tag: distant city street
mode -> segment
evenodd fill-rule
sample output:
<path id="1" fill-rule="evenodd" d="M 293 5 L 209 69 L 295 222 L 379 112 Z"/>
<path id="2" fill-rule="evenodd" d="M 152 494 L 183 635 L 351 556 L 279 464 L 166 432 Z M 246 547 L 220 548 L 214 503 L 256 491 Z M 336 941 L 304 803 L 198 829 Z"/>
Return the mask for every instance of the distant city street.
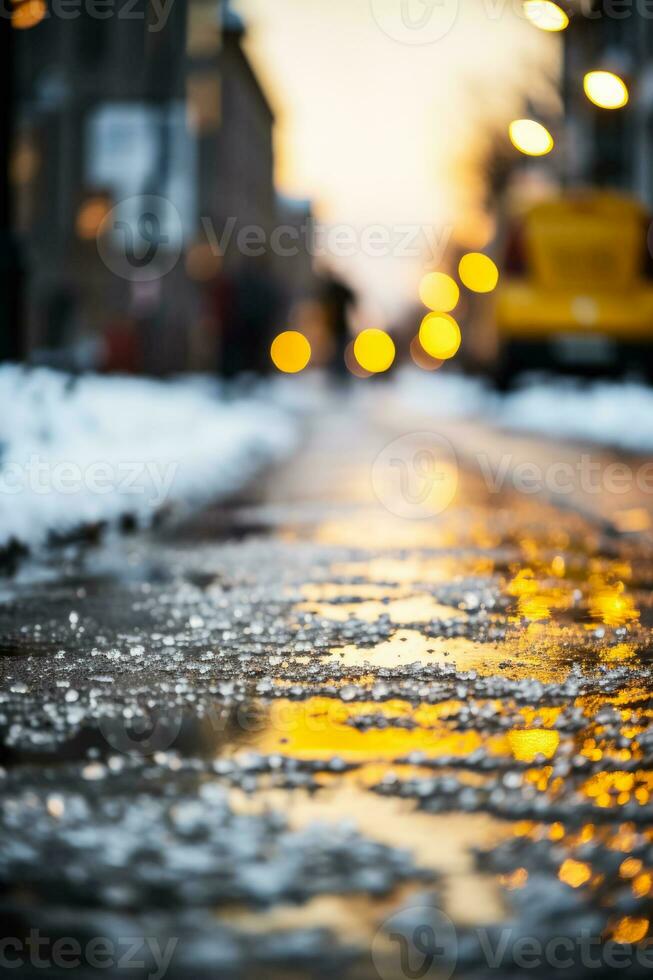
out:
<path id="1" fill-rule="evenodd" d="M 653 969 L 653 0 L 11 0 L 0 13 L 0 776 L 0 980 L 481 980 L 649 980 Z"/>

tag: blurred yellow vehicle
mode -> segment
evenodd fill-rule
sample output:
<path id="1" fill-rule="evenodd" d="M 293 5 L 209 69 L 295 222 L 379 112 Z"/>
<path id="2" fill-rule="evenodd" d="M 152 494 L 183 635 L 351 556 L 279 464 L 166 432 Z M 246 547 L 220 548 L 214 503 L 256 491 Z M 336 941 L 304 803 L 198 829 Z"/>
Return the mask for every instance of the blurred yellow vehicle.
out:
<path id="1" fill-rule="evenodd" d="M 634 198 L 611 192 L 591 191 L 563 196 L 534 206 L 509 235 L 503 278 L 497 293 L 496 319 L 499 346 L 496 381 L 505 388 L 520 370 L 555 366 L 564 370 L 614 373 L 631 367 L 653 373 L 653 265 L 647 241 L 648 219 L 645 210 Z"/>

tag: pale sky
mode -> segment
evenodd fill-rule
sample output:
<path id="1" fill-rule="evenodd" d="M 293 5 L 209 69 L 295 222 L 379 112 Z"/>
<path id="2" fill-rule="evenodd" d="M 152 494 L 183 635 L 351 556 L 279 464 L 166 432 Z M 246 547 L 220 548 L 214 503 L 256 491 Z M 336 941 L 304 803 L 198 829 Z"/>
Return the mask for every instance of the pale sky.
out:
<path id="1" fill-rule="evenodd" d="M 555 71 L 559 40 L 524 21 L 518 0 L 368 0 L 236 0 L 235 5 L 249 23 L 248 51 L 276 111 L 277 184 L 282 193 L 311 199 L 320 220 L 329 224 L 353 226 L 355 239 L 344 237 L 344 250 L 357 253 L 337 260 L 340 270 L 363 292 L 370 317 L 382 319 L 415 295 L 417 283 L 433 251 L 475 201 L 477 187 L 453 165 L 459 152 L 473 143 L 489 122 L 504 128 L 516 114 L 523 114 L 523 95 L 543 91 L 545 73 Z M 363 228 L 382 224 L 384 237 L 365 244 Z M 366 255 L 375 251 L 413 254 Z M 414 226 L 408 243 L 406 225 Z"/>

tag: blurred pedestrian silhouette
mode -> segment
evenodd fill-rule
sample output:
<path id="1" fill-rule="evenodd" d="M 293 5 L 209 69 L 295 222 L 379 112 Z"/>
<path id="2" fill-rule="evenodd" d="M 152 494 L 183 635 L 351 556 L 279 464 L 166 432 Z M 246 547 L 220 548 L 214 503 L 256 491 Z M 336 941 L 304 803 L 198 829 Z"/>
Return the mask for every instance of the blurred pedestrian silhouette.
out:
<path id="1" fill-rule="evenodd" d="M 351 338 L 349 319 L 350 314 L 356 304 L 356 294 L 345 282 L 329 270 L 321 276 L 320 297 L 325 309 L 330 332 L 333 340 L 333 349 L 332 370 L 335 375 L 342 378 L 347 376 L 347 371 L 345 363 L 345 350 Z"/>
<path id="2" fill-rule="evenodd" d="M 269 348 L 282 314 L 283 300 L 281 288 L 269 268 L 265 256 L 246 260 L 234 277 L 220 276 L 214 293 L 220 325 L 221 346 L 220 371 L 224 377 L 231 378 L 246 372 L 265 373 L 269 370 Z"/>

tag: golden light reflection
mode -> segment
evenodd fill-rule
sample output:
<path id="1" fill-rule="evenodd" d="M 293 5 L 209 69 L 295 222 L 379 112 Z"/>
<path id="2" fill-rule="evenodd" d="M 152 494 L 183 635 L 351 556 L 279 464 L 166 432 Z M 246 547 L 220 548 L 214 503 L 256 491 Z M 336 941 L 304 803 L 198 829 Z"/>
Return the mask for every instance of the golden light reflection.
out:
<path id="1" fill-rule="evenodd" d="M 636 917 L 626 916 L 618 921 L 611 932 L 611 937 L 616 943 L 626 944 L 637 943 L 646 937 L 649 930 L 649 919 L 642 917 Z"/>
<path id="2" fill-rule="evenodd" d="M 508 585 L 507 590 L 508 594 L 517 598 L 518 618 L 534 621 L 544 621 L 550 619 L 553 611 L 564 611 L 570 607 L 572 600 L 570 588 L 560 585 L 546 586 L 538 581 L 533 570 L 529 568 L 524 568 L 519 571 Z"/>
<path id="3" fill-rule="evenodd" d="M 526 155 L 533 156 L 542 156 L 548 154 L 554 148 L 554 139 L 546 127 L 534 120 L 528 119 L 518 119 L 510 123 L 509 130 L 509 138 L 516 149 Z"/>
<path id="4" fill-rule="evenodd" d="M 551 0 L 524 0 L 523 9 L 528 20 L 541 30 L 552 32 L 559 32 L 565 30 L 569 24 L 569 18 L 563 9 Z"/>
<path id="5" fill-rule="evenodd" d="M 501 875 L 499 879 L 502 886 L 510 890 L 516 890 L 524 887 L 528 880 L 528 871 L 524 868 L 517 868 L 512 872 L 507 874 Z"/>
<path id="6" fill-rule="evenodd" d="M 454 731 L 444 719 L 458 708 L 458 702 L 442 702 L 436 705 L 422 705 L 415 710 L 408 702 L 397 700 L 378 702 L 356 702 L 349 705 L 331 698 L 313 697 L 303 701 L 279 699 L 271 703 L 267 725 L 248 747 L 266 753 L 280 751 L 302 759 L 332 758 L 334 754 L 347 761 L 368 763 L 393 761 L 411 751 L 422 750 L 431 757 L 446 755 L 464 757 L 484 744 L 480 734 L 472 730 L 462 732 Z M 392 727 L 361 730 L 347 722 L 359 715 L 377 714 L 388 718 L 399 717 L 412 719 L 417 725 L 413 728 Z M 491 736 L 486 743 L 488 750 L 500 754 L 504 741 L 501 736 Z M 375 779 L 383 774 L 376 770 Z"/>
<path id="7" fill-rule="evenodd" d="M 647 872 L 636 877 L 632 883 L 632 891 L 635 897 L 645 897 L 651 894 L 653 890 L 653 875 Z"/>
<path id="8" fill-rule="evenodd" d="M 433 312 L 425 316 L 420 326 L 419 333 L 419 340 L 425 352 L 431 357 L 442 361 L 450 359 L 458 352 L 462 340 L 460 329 L 454 318 L 447 314 Z"/>
<path id="9" fill-rule="evenodd" d="M 86 241 L 95 239 L 103 222 L 111 208 L 111 200 L 105 195 L 96 195 L 85 200 L 80 206 L 76 216 L 75 224 L 76 232 L 79 238 Z"/>
<path id="10" fill-rule="evenodd" d="M 362 330 L 354 340 L 353 352 L 358 365 L 365 371 L 375 374 L 387 371 L 393 364 L 395 357 L 395 345 L 389 334 L 382 330 L 374 328 Z"/>
<path id="11" fill-rule="evenodd" d="M 511 752 L 516 760 L 529 763 L 535 760 L 539 756 L 549 759 L 555 755 L 560 741 L 560 734 L 554 730 L 541 729 L 521 730 L 517 729 L 508 732 L 508 740 Z"/>
<path id="12" fill-rule="evenodd" d="M 641 860 L 631 857 L 624 860 L 620 866 L 619 873 L 622 878 L 628 879 L 636 877 L 642 869 L 643 865 Z"/>
<path id="13" fill-rule="evenodd" d="M 427 594 L 413 594 L 409 596 L 393 598 L 388 601 L 387 595 L 382 599 L 372 599 L 364 601 L 347 603 L 310 600 L 297 606 L 297 612 L 311 612 L 325 619 L 338 622 L 344 622 L 351 618 L 370 623 L 375 622 L 383 615 L 387 615 L 394 624 L 428 623 L 432 621 L 469 618 L 466 613 L 441 604 Z M 424 641 L 428 642 L 428 637 L 423 637 Z"/>
<path id="14" fill-rule="evenodd" d="M 11 18 L 12 27 L 16 29 L 23 30 L 31 28 L 39 24 L 45 17 L 47 13 L 47 8 L 45 0 L 23 0 L 23 2 L 15 3 L 12 11 Z"/>
<path id="15" fill-rule="evenodd" d="M 641 771 L 635 773 L 622 771 L 597 772 L 581 787 L 581 791 L 598 807 L 605 809 L 621 806 L 634 800 L 641 806 L 647 806 L 653 789 L 653 773 Z"/>
<path id="16" fill-rule="evenodd" d="M 426 274 L 420 282 L 419 291 L 420 300 L 428 308 L 438 313 L 447 313 L 453 310 L 458 303 L 460 294 L 459 287 L 453 278 L 444 272 L 432 272 Z"/>
<path id="17" fill-rule="evenodd" d="M 470 252 L 462 257 L 459 264 L 459 276 L 464 285 L 469 289 L 478 293 L 490 293 L 496 288 L 499 278 L 499 271 L 493 260 L 488 256 L 479 252 Z"/>
<path id="18" fill-rule="evenodd" d="M 272 361 L 279 371 L 292 374 L 300 372 L 306 368 L 311 359 L 311 348 L 307 338 L 297 331 L 286 331 L 281 333 L 273 340 L 270 351 Z"/>
<path id="19" fill-rule="evenodd" d="M 589 580 L 590 595 L 588 601 L 589 612 L 592 618 L 609 627 L 619 627 L 639 619 L 639 613 L 632 596 L 626 593 L 625 586 L 622 581 L 610 582 L 600 575 L 592 575 Z"/>
<path id="20" fill-rule="evenodd" d="M 578 888 L 590 881 L 592 874 L 590 866 L 584 862 L 579 861 L 570 858 L 564 861 L 559 870 L 558 874 L 559 880 L 573 888 Z"/>
<path id="21" fill-rule="evenodd" d="M 620 533 L 635 533 L 647 530 L 651 527 L 651 517 L 648 510 L 641 508 L 633 508 L 616 512 L 613 516 L 613 522 L 615 526 Z"/>
<path id="22" fill-rule="evenodd" d="M 601 108 L 613 110 L 625 106 L 629 100 L 629 94 L 626 82 L 612 71 L 590 71 L 584 76 L 583 85 L 586 96 L 592 103 Z"/>

